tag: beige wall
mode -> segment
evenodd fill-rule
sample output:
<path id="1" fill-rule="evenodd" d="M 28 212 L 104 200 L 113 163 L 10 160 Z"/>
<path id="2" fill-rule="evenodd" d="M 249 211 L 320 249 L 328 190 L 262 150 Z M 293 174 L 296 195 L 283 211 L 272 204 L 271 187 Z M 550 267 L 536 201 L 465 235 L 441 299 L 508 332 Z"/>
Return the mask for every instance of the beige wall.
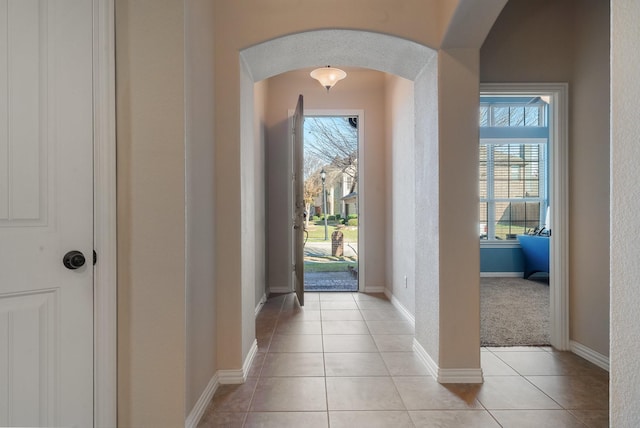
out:
<path id="1" fill-rule="evenodd" d="M 255 304 L 258 305 L 262 298 L 266 297 L 267 288 L 267 281 L 266 270 L 268 254 L 266 251 L 266 235 L 263 231 L 267 230 L 266 192 L 267 186 L 266 155 L 266 120 L 268 89 L 266 79 L 255 84 L 254 89 L 254 149 L 257 154 L 254 167 L 256 171 L 254 179 L 256 188 L 255 225 L 256 235 L 255 251 L 256 269 L 256 274 L 254 287 L 255 293 Z"/>
<path id="2" fill-rule="evenodd" d="M 348 70 L 348 77 L 340 82 L 328 93 L 309 75 L 310 69 L 281 74 L 268 79 L 267 129 L 268 225 L 269 287 L 276 288 L 286 287 L 290 276 L 290 257 L 292 253 L 289 235 L 290 203 L 287 191 L 289 185 L 290 134 L 288 130 L 288 111 L 294 108 L 299 94 L 303 94 L 305 111 L 314 110 L 364 110 L 364 164 L 359 164 L 366 177 L 365 190 L 367 195 L 364 206 L 360 206 L 360 213 L 366 216 L 365 229 L 359 232 L 367 235 L 367 259 L 369 263 L 364 262 L 365 276 L 369 278 L 368 285 L 384 286 L 384 264 L 378 261 L 384 258 L 385 235 L 379 231 L 384 230 L 385 204 L 384 182 L 385 178 L 384 157 L 384 77 L 383 73 L 367 70 Z"/>
<path id="3" fill-rule="evenodd" d="M 122 427 L 156 426 L 175 427 L 184 423 L 186 393 L 185 388 L 185 171 L 184 4 L 179 0 L 116 1 L 117 125 L 118 201 L 118 425 Z"/>
<path id="4" fill-rule="evenodd" d="M 414 169 L 415 141 L 414 85 L 412 81 L 388 74 L 385 81 L 385 107 L 386 139 L 385 143 L 386 190 L 385 194 L 387 219 L 385 226 L 385 233 L 387 242 L 385 255 L 386 267 L 386 286 L 410 313 L 415 314 L 415 228 L 422 226 L 416 222 L 415 201 L 415 173 Z"/>
<path id="5" fill-rule="evenodd" d="M 640 183 L 637 178 L 640 147 L 637 140 L 640 133 L 640 123 L 637 119 L 637 103 L 640 98 L 640 86 L 637 79 L 637 71 L 640 67 L 640 53 L 637 46 L 640 36 L 640 3 L 635 0 L 614 0 L 612 4 L 612 23 L 611 42 L 612 53 L 611 72 L 612 78 L 611 109 L 612 128 L 611 157 L 611 297 L 611 390 L 610 427 L 637 427 L 640 423 L 640 388 L 636 375 L 640 370 L 640 341 L 635 339 L 640 336 L 640 319 L 637 314 L 640 303 L 640 294 L 638 290 L 638 280 L 640 276 L 639 251 L 637 236 L 637 214 L 640 210 Z"/>
<path id="6" fill-rule="evenodd" d="M 186 236 L 186 384 L 185 411 L 189 413 L 217 370 L 216 349 L 215 289 L 214 224 L 215 213 L 213 188 L 214 182 L 214 129 L 212 120 L 214 99 L 213 86 L 214 67 L 213 62 L 213 6 L 209 0 L 193 0 L 186 3 L 185 83 L 186 107 Z"/>
<path id="7" fill-rule="evenodd" d="M 535 2 L 524 0 L 511 0 L 506 6 L 488 36 L 481 50 L 481 82 L 569 82 L 569 247 L 570 339 L 588 347 L 604 355 L 608 355 L 609 301 L 609 238 L 606 226 L 609 222 L 609 70 L 609 10 L 607 1 L 593 0 L 578 1 L 572 0 L 547 0 Z"/>

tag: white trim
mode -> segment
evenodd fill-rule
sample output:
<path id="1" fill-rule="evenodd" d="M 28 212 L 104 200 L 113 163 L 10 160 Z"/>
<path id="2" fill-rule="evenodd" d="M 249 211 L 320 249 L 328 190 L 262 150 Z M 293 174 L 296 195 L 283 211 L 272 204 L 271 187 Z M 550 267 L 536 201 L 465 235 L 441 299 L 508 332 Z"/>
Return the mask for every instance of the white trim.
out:
<path id="1" fill-rule="evenodd" d="M 522 272 L 480 272 L 480 277 L 503 277 L 518 278 L 522 278 L 525 274 Z"/>
<path id="2" fill-rule="evenodd" d="M 578 342 L 572 340 L 570 343 L 571 351 L 577 355 L 581 357 L 603 369 L 609 372 L 610 370 L 610 358 Z"/>
<path id="3" fill-rule="evenodd" d="M 437 364 L 417 340 L 414 336 L 413 343 L 413 350 L 421 361 L 425 366 L 432 377 L 437 381 L 438 377 L 439 368 Z"/>
<path id="4" fill-rule="evenodd" d="M 364 285 L 360 290 L 361 292 L 368 293 L 385 293 L 386 295 L 386 290 L 384 286 L 370 286 Z M 360 272 L 358 274 L 360 277 Z"/>
<path id="5" fill-rule="evenodd" d="M 480 92 L 487 95 L 496 94 L 500 95 L 509 94 L 538 95 L 542 93 L 551 95 L 550 114 L 551 118 L 549 123 L 551 151 L 549 173 L 549 204 L 551 208 L 551 221 L 552 237 L 550 241 L 550 341 L 552 346 L 559 350 L 569 350 L 569 283 L 568 264 L 569 258 L 568 215 L 568 202 L 569 198 L 568 183 L 568 83 L 506 83 L 484 84 L 480 83 Z"/>
<path id="6" fill-rule="evenodd" d="M 456 383 L 468 383 L 479 384 L 483 383 L 483 373 L 481 367 L 476 369 L 439 369 L 438 382 L 443 384 Z"/>
<path id="7" fill-rule="evenodd" d="M 426 351 L 418 341 L 414 337 L 413 344 L 413 350 L 435 380 L 441 384 L 454 383 L 483 383 L 483 374 L 481 368 L 474 368 L 466 369 L 462 368 L 458 369 L 440 369 L 437 364 Z"/>
<path id="8" fill-rule="evenodd" d="M 218 370 L 218 375 L 219 383 L 223 385 L 228 384 L 241 384 L 245 382 L 258 350 L 257 340 L 254 340 L 241 369 Z"/>
<path id="9" fill-rule="evenodd" d="M 261 298 L 256 306 L 255 311 L 255 316 L 257 316 L 263 307 L 266 302 L 267 299 L 266 294 L 263 294 Z"/>
<path id="10" fill-rule="evenodd" d="M 187 417 L 185 421 L 185 428 L 197 428 L 200 421 L 220 384 L 218 376 L 218 373 L 215 373 L 208 383 L 205 389 Z"/>
<path id="11" fill-rule="evenodd" d="M 278 287 L 270 287 L 269 292 L 269 293 L 273 293 L 284 294 L 289 293 L 293 291 L 290 287 L 286 286 L 282 286 Z"/>
<path id="12" fill-rule="evenodd" d="M 503 241 L 491 240 L 480 240 L 480 248 L 503 249 L 521 248 L 521 246 L 517 240 L 507 240 Z"/>
<path id="13" fill-rule="evenodd" d="M 393 295 L 391 290 L 385 289 L 384 293 L 391 302 L 400 312 L 404 317 L 411 325 L 415 330 L 415 317 L 397 298 Z"/>
<path id="14" fill-rule="evenodd" d="M 117 426 L 117 274 L 116 207 L 116 150 L 115 127 L 115 11 L 114 0 L 94 0 L 94 61 L 93 65 L 94 81 L 94 248 L 99 258 L 94 268 L 94 424 L 96 428 Z"/>

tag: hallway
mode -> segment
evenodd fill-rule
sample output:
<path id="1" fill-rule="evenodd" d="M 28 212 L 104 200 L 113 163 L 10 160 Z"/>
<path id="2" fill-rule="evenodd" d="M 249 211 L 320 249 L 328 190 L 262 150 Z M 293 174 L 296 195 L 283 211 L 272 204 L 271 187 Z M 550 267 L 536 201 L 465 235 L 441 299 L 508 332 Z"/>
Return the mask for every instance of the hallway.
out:
<path id="1" fill-rule="evenodd" d="M 429 374 L 412 349 L 413 327 L 384 296 L 359 293 L 305 293 L 305 308 L 300 308 L 293 294 L 275 296 L 269 299 L 257 317 L 256 330 L 259 350 L 245 385 L 220 385 L 198 427 L 332 427 L 395 427 L 608 427 L 608 373 L 572 353 L 554 351 L 550 348 L 483 348 L 481 354 L 485 382 L 481 385 L 461 384 L 439 385 Z"/>

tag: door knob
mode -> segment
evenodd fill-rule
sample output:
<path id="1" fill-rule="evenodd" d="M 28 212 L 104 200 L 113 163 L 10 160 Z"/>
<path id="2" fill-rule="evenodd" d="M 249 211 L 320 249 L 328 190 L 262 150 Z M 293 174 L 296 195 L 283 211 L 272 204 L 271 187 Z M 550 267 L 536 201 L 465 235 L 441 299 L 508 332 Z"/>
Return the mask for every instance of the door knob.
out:
<path id="1" fill-rule="evenodd" d="M 73 250 L 66 253 L 63 258 L 63 263 L 65 267 L 71 270 L 77 269 L 83 266 L 86 261 L 85 257 L 81 251 Z"/>

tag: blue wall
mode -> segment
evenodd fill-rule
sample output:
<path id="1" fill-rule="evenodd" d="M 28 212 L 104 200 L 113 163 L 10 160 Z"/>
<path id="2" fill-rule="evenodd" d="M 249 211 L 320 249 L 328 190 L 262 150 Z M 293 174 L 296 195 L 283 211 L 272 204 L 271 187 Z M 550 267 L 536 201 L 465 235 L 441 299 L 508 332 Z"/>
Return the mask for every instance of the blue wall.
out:
<path id="1" fill-rule="evenodd" d="M 514 248 L 480 248 L 480 272 L 524 272 L 524 263 L 522 251 L 520 247 Z"/>

